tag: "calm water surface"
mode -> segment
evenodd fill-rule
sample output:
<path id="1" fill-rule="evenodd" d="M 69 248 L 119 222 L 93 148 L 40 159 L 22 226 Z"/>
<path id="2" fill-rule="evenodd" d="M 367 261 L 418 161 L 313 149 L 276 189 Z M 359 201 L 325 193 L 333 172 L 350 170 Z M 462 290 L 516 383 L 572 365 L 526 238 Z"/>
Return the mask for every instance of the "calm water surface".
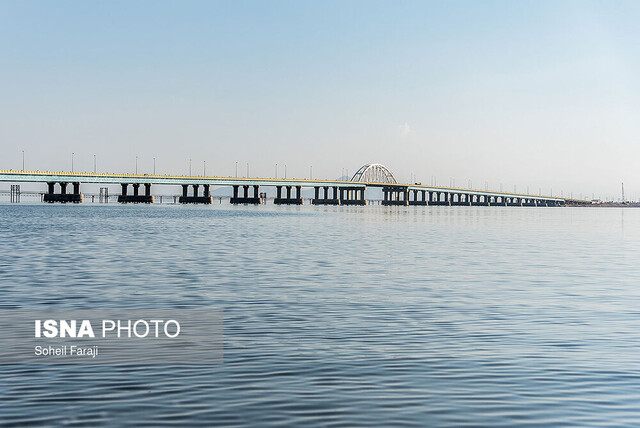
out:
<path id="1" fill-rule="evenodd" d="M 85 425 L 364 426 L 511 426 L 516 425 L 639 426 L 640 414 L 640 209 L 437 207 L 229 207 L 45 205 L 0 205 L 0 309 L 213 308 L 224 311 L 224 364 L 189 367 L 145 366 L 54 366 L 6 365 L 0 367 L 0 425 Z"/>

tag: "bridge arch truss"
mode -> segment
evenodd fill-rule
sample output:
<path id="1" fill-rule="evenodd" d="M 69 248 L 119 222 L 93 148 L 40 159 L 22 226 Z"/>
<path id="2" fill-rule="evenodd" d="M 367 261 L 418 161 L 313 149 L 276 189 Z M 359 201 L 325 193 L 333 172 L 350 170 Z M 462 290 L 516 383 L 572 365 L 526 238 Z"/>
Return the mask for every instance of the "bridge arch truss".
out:
<path id="1" fill-rule="evenodd" d="M 389 169 L 381 164 L 374 163 L 372 164 L 367 164 L 361 167 L 353 176 L 350 181 L 355 182 L 382 183 L 397 184 L 397 181 Z"/>

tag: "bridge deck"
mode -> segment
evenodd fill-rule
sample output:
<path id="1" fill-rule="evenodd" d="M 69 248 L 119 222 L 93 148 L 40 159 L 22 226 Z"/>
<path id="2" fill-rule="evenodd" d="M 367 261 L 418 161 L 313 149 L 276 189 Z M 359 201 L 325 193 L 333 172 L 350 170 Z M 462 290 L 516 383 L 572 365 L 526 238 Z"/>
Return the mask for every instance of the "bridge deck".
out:
<path id="1" fill-rule="evenodd" d="M 0 182 L 71 182 L 106 184 L 143 184 L 147 183 L 161 185 L 193 185 L 232 186 L 236 185 L 263 186 L 300 186 L 308 188 L 319 186 L 362 188 L 371 187 L 382 187 L 405 188 L 409 190 L 414 190 L 436 192 L 512 198 L 527 198 L 547 201 L 564 202 L 568 198 L 506 192 L 500 192 L 474 189 L 397 183 L 380 183 L 345 181 L 305 179 L 246 178 L 203 176 L 159 175 L 137 174 L 87 173 L 0 170 Z"/>

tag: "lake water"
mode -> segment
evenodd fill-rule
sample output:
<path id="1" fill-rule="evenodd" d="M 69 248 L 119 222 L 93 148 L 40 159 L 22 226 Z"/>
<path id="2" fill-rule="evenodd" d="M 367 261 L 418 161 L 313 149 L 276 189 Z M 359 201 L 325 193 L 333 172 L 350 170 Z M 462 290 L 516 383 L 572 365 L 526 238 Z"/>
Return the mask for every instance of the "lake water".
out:
<path id="1" fill-rule="evenodd" d="M 224 363 L 198 366 L 56 366 L 17 364 L 0 366 L 0 425 L 73 425 L 376 426 L 432 426 L 595 425 L 638 426 L 640 419 L 640 210 L 603 208 L 394 207 L 232 207 L 224 204 L 210 206 L 0 205 L 0 309 L 216 309 L 224 312 Z"/>

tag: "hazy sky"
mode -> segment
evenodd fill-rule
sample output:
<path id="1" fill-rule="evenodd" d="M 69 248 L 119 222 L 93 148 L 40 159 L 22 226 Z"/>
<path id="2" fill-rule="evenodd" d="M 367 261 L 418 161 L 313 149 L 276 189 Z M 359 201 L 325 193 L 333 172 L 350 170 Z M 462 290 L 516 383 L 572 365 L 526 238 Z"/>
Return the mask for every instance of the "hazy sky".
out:
<path id="1" fill-rule="evenodd" d="M 282 175 L 286 163 L 289 177 L 306 177 L 312 164 L 314 177 L 337 178 L 345 168 L 351 174 L 365 162 L 385 163 L 404 182 L 413 174 L 424 184 L 437 175 L 438 184 L 449 185 L 452 176 L 460 186 L 488 187 L 536 191 L 604 196 L 619 196 L 621 180 L 632 198 L 640 195 L 640 2 L 590 1 L 369 1 L 120 1 L 0 1 L 0 169 L 21 169 L 24 149 L 27 169 L 70 170 L 71 152 L 75 152 L 75 170 L 92 171 L 94 153 L 101 172 L 133 172 L 138 154 L 140 172 L 150 172 L 156 156 L 158 173 L 188 173 L 189 157 L 197 174 L 206 160 L 208 174 L 234 175 L 236 160 L 242 176 L 249 161 L 251 176 L 273 176 L 276 162 Z"/>

